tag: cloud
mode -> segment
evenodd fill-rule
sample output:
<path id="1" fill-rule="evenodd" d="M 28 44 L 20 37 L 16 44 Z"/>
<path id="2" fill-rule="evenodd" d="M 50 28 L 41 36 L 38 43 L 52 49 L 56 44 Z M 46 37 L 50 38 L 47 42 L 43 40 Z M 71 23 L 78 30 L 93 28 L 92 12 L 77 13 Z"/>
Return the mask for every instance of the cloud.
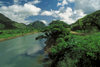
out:
<path id="1" fill-rule="evenodd" d="M 30 22 L 25 20 L 25 19 L 30 16 L 35 16 L 39 15 L 39 14 L 41 10 L 41 8 L 35 7 L 37 6 L 30 4 L 26 3 L 22 6 L 23 5 L 13 5 L 6 7 L 8 6 L 4 6 L 0 7 L 0 13 L 1 13 L 8 17 L 14 21 L 20 22 L 22 23 L 26 23 Z"/>
<path id="2" fill-rule="evenodd" d="M 97 10 L 100 10 L 100 0 L 88 0 L 90 1 L 86 0 L 75 0 L 75 9 L 80 9 L 84 11 L 86 13 L 90 13 Z"/>
<path id="3" fill-rule="evenodd" d="M 73 23 L 80 18 L 81 18 L 87 14 L 83 14 L 85 13 L 81 10 L 72 10 L 72 8 L 68 7 L 67 8 L 59 9 L 58 11 L 54 10 L 48 11 L 42 12 L 44 13 L 42 15 L 48 16 L 52 16 L 56 18 L 58 18 L 63 21 L 69 24 L 72 24 Z M 49 13 L 47 14 L 46 12 L 47 12 Z M 63 11 L 62 12 L 62 10 L 63 10 Z"/>
<path id="4" fill-rule="evenodd" d="M 73 2 L 75 2 L 75 0 L 67 0 L 72 3 Z"/>
<path id="5" fill-rule="evenodd" d="M 57 5 L 57 6 L 61 6 L 63 4 L 58 2 Z"/>
<path id="6" fill-rule="evenodd" d="M 19 0 L 14 0 L 14 4 L 18 4 Z"/>
<path id="7" fill-rule="evenodd" d="M 78 20 L 79 19 L 85 16 L 89 13 L 93 12 L 97 10 L 100 10 L 100 0 L 88 0 L 90 1 L 86 0 L 58 0 L 57 6 L 59 6 L 59 9 L 58 10 L 54 10 L 42 12 L 45 14 L 41 14 L 47 16 L 52 16 L 56 18 L 57 19 L 59 19 L 66 22 L 66 23 L 71 24 Z M 65 6 L 65 5 L 69 5 L 69 3 L 74 3 L 75 5 L 73 8 L 75 9 L 72 9 L 72 7 Z"/>
<path id="8" fill-rule="evenodd" d="M 81 18 L 87 14 L 83 14 L 85 13 L 81 10 L 74 10 L 73 12 L 72 8 L 68 7 L 67 7 L 64 12 L 61 12 L 57 14 L 60 19 L 61 20 L 69 24 L 70 24 L 74 23 L 77 19 Z"/>
<path id="9" fill-rule="evenodd" d="M 86 0 L 58 0 L 57 6 L 55 6 L 56 9 L 56 7 L 60 9 L 56 10 L 49 10 L 51 11 L 45 10 L 40 10 L 43 9 L 35 6 L 35 5 L 40 3 L 42 1 L 40 0 L 34 0 L 30 1 L 26 0 L 14 0 L 14 5 L 6 6 L 1 5 L 3 6 L 1 7 L 0 8 L 0 13 L 2 13 L 11 19 L 15 21 L 20 22 L 27 23 L 31 21 L 27 20 L 24 20 L 28 17 L 31 16 L 35 16 L 39 15 L 44 16 L 51 16 L 57 19 L 63 20 L 64 21 L 69 24 L 73 23 L 78 19 L 83 17 L 87 14 L 95 11 L 100 9 L 100 0 L 88 0 L 90 1 Z M 23 5 L 18 5 L 19 1 L 23 1 L 28 2 Z M 73 7 L 70 7 L 70 6 L 72 3 L 74 4 Z M 1 1 L 0 0 L 0 4 L 3 4 Z M 45 23 L 47 22 L 43 20 Z"/>
<path id="10" fill-rule="evenodd" d="M 52 14 L 52 11 L 44 11 L 40 14 L 43 16 L 52 16 L 53 12 Z"/>
<path id="11" fill-rule="evenodd" d="M 64 6 L 68 4 L 67 0 L 62 0 L 62 2 L 58 2 L 57 5 L 58 6 Z M 60 1 L 61 0 L 59 0 L 59 1 Z"/>
<path id="12" fill-rule="evenodd" d="M 67 4 L 68 4 L 67 0 L 63 0 L 62 5 L 63 6 Z"/>
<path id="13" fill-rule="evenodd" d="M 46 26 L 48 24 L 47 21 L 43 20 L 39 20 L 42 21 Z"/>
<path id="14" fill-rule="evenodd" d="M 30 2 L 27 3 L 32 4 L 37 4 L 41 2 L 40 0 L 34 0 Z"/>

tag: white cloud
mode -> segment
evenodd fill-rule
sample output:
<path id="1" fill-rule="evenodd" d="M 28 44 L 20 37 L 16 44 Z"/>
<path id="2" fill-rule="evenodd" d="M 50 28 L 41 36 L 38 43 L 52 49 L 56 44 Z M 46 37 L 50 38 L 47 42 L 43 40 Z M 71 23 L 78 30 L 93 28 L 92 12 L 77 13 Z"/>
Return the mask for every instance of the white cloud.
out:
<path id="1" fill-rule="evenodd" d="M 67 0 L 70 2 L 75 2 L 75 0 Z"/>
<path id="2" fill-rule="evenodd" d="M 52 14 L 52 11 L 44 11 L 40 14 L 43 16 L 52 16 L 53 12 Z"/>
<path id="3" fill-rule="evenodd" d="M 61 4 L 59 1 L 57 4 L 57 6 L 64 6 L 68 4 L 67 0 L 62 0 Z"/>
<path id="4" fill-rule="evenodd" d="M 64 12 L 58 13 L 58 18 L 59 16 L 60 20 L 64 21 L 69 24 L 70 24 L 74 23 L 77 19 L 81 18 L 87 14 L 83 14 L 85 13 L 81 10 L 74 10 L 73 12 L 72 8 L 68 7 L 67 7 Z"/>
<path id="5" fill-rule="evenodd" d="M 41 10 L 41 9 L 37 7 L 34 5 L 26 3 L 27 4 L 22 5 L 24 6 L 20 5 L 13 5 L 6 7 L 8 6 L 4 6 L 0 7 L 0 13 L 4 14 L 5 15 L 14 21 L 21 22 L 21 23 L 25 23 L 30 22 L 25 20 L 25 19 L 30 16 L 34 16 L 39 15 L 39 14 Z"/>
<path id="6" fill-rule="evenodd" d="M 57 6 L 61 6 L 63 4 L 58 2 L 57 5 Z"/>
<path id="7" fill-rule="evenodd" d="M 87 14 L 83 14 L 85 13 L 81 10 L 72 10 L 72 8 L 68 7 L 65 9 L 66 8 L 60 9 L 57 11 L 53 10 L 49 11 L 45 11 L 45 12 L 49 12 L 49 15 L 45 14 L 47 13 L 41 15 L 49 16 L 52 16 L 56 18 L 58 18 L 63 21 L 69 24 L 70 24 L 74 23 L 77 19 L 81 18 Z M 63 11 L 62 12 L 62 10 L 63 10 Z"/>
<path id="8" fill-rule="evenodd" d="M 75 21 L 71 18 L 70 18 L 73 14 L 72 9 L 68 7 L 64 12 L 58 14 L 58 17 L 61 17 L 59 18 L 67 23 L 70 24 Z"/>
<path id="9" fill-rule="evenodd" d="M 41 2 L 40 0 L 34 0 L 30 2 L 27 1 L 29 0 L 24 0 L 28 3 L 26 3 L 22 6 L 23 5 L 18 5 L 17 3 L 21 0 L 14 0 L 14 3 L 16 4 L 7 7 L 8 6 L 4 6 L 0 7 L 0 13 L 2 13 L 11 19 L 18 22 L 22 22 L 25 23 L 30 22 L 25 20 L 27 17 L 34 15 L 33 16 L 41 15 L 44 16 L 53 16 L 53 17 L 64 21 L 69 24 L 73 23 L 78 19 L 86 15 L 87 14 L 97 10 L 100 10 L 100 0 L 88 0 L 90 1 L 86 0 L 58 0 L 57 6 L 59 6 L 59 9 L 57 10 L 52 10 L 48 11 L 44 10 L 41 10 L 41 8 L 35 6 L 35 4 L 37 4 Z M 73 8 L 75 9 L 73 9 L 70 7 L 68 7 L 69 3 L 75 3 L 75 6 Z M 1 0 L 0 3 L 1 4 L 2 4 Z M 67 6 L 67 7 L 65 6 L 66 4 Z M 46 23 L 44 20 L 43 21 Z"/>
<path id="10" fill-rule="evenodd" d="M 80 18 L 81 18 L 87 14 L 84 14 L 84 11 L 80 9 L 75 10 L 77 9 L 73 10 L 72 9 L 71 7 L 65 7 L 66 4 L 67 6 L 69 1 L 72 2 L 74 2 L 74 0 L 67 0 L 63 0 L 62 3 L 59 3 L 58 1 L 58 5 L 56 5 L 61 7 L 57 10 L 46 11 L 42 12 L 41 16 L 42 15 L 48 16 L 52 16 L 61 20 L 69 24 L 72 24 L 73 23 Z M 68 1 L 68 2 L 67 3 L 67 1 Z"/>
<path id="11" fill-rule="evenodd" d="M 47 11 L 44 12 L 49 12 L 49 15 L 46 15 L 46 13 L 42 15 L 50 16 L 54 16 L 52 17 L 58 18 L 63 21 L 64 21 L 69 24 L 73 23 L 80 18 L 81 18 L 88 14 L 89 13 L 94 12 L 92 11 L 100 10 L 100 0 L 88 0 L 90 1 L 86 0 L 58 0 L 57 6 L 61 6 L 60 7 L 57 12 L 57 10 Z M 65 5 L 68 5 L 69 1 L 71 3 L 75 3 L 75 4 L 74 8 L 76 9 L 72 9 L 72 8 L 67 6 L 66 8 Z"/>
<path id="12" fill-rule="evenodd" d="M 46 26 L 48 24 L 47 21 L 43 20 L 39 20 L 42 21 Z"/>
<path id="13" fill-rule="evenodd" d="M 17 4 L 19 1 L 20 0 L 14 0 L 14 4 Z"/>
<path id="14" fill-rule="evenodd" d="M 75 9 L 80 9 L 84 11 L 85 13 L 89 13 L 97 10 L 100 10 L 100 0 L 75 0 Z"/>
<path id="15" fill-rule="evenodd" d="M 62 5 L 63 6 L 67 4 L 68 4 L 67 0 L 63 0 Z"/>
<path id="16" fill-rule="evenodd" d="M 34 0 L 30 2 L 27 3 L 32 4 L 37 4 L 41 2 L 40 0 Z"/>

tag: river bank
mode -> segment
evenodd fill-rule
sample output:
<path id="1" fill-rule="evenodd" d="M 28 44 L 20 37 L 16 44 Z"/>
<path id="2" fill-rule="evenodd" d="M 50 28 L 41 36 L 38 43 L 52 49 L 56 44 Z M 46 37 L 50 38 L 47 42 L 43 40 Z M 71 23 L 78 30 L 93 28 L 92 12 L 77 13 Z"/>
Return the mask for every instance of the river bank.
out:
<path id="1" fill-rule="evenodd" d="M 35 31 L 35 32 L 26 33 L 22 34 L 17 34 L 14 36 L 9 37 L 5 38 L 0 38 L 0 42 L 7 40 L 12 39 L 23 36 L 32 34 L 39 33 Z"/>

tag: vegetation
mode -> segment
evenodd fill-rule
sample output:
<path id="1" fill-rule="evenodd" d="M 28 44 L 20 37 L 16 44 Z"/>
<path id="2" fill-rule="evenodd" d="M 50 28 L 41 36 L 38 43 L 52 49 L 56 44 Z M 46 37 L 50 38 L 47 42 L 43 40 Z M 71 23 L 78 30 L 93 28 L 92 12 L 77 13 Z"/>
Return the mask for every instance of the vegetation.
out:
<path id="1" fill-rule="evenodd" d="M 38 30 L 34 29 L 11 29 L 7 30 L 0 30 L 0 39 L 6 39 L 6 38 L 18 36 L 23 35 L 28 33 L 32 33 L 39 32 Z"/>
<path id="2" fill-rule="evenodd" d="M 77 22 L 71 25 L 73 31 L 80 30 L 82 32 L 88 33 L 91 32 L 95 32 L 100 31 L 100 10 L 98 11 L 97 11 L 86 16 L 82 18 L 77 21 L 75 21 Z"/>
<path id="3" fill-rule="evenodd" d="M 42 32 L 44 32 L 44 36 L 43 34 L 41 38 L 45 38 L 47 39 L 45 43 L 46 43 L 46 47 L 44 48 L 48 53 L 51 60 L 52 60 L 51 65 L 50 67 L 99 67 L 96 65 L 99 65 L 100 59 L 100 35 L 99 37 L 100 32 L 99 32 L 100 30 L 99 25 L 100 11 L 98 11 L 96 12 L 91 14 L 84 17 L 85 18 L 80 19 L 74 24 L 70 25 L 70 26 L 66 24 L 62 21 L 56 20 L 58 21 L 53 21 L 53 22 L 49 24 L 49 26 L 45 28 Z M 78 35 L 81 34 L 78 32 L 82 32 L 86 35 Z M 71 32 L 75 32 L 79 33 L 79 34 L 75 34 Z"/>
<path id="4" fill-rule="evenodd" d="M 34 32 L 39 30 L 39 32 L 42 27 L 43 29 L 42 31 L 44 34 L 36 38 L 36 39 L 41 38 L 45 38 L 47 39 L 45 43 L 46 43 L 46 47 L 44 48 L 49 54 L 50 59 L 52 60 L 51 65 L 51 67 L 98 67 L 100 60 L 100 35 L 99 37 L 100 31 L 100 15 L 100 11 L 97 11 L 93 13 L 88 15 L 83 18 L 80 19 L 75 23 L 71 25 L 69 25 L 65 23 L 64 22 L 59 20 L 55 21 L 52 21 L 46 28 L 45 25 L 44 26 L 43 22 L 37 21 L 28 25 L 17 23 L 13 21 L 12 21 L 8 18 L 1 14 L 0 15 L 0 38 L 7 38 L 12 36 L 21 35 L 26 34 L 24 33 Z M 81 34 L 79 32 L 86 34 L 84 35 L 78 35 Z M 79 34 L 75 34 L 71 32 L 75 32 L 79 33 Z"/>
<path id="5" fill-rule="evenodd" d="M 24 25 L 26 24 L 16 22 L 11 20 L 2 14 L 0 14 L 0 39 L 5 39 L 3 38 L 7 39 L 5 38 L 13 37 L 26 34 L 26 33 L 30 33 L 37 32 L 41 30 L 41 28 L 45 27 L 45 23 L 44 25 L 43 22 L 39 22 L 37 21 L 32 24 L 32 25 L 34 26 L 30 26 L 31 24 L 29 25 Z"/>
<path id="6" fill-rule="evenodd" d="M 1 23 L 0 24 L 0 29 L 4 29 L 5 27 L 5 25 Z"/>
<path id="7" fill-rule="evenodd" d="M 45 28 L 46 25 L 41 21 L 36 21 L 34 22 L 29 24 L 28 26 L 32 28 L 38 29 L 43 28 Z"/>
<path id="8" fill-rule="evenodd" d="M 95 34 L 84 36 L 75 35 L 71 35 L 71 37 L 66 43 L 63 39 L 59 39 L 61 40 L 56 43 L 58 43 L 57 46 L 53 46 L 51 49 L 51 56 L 53 60 L 53 61 L 51 66 L 56 67 L 99 67 L 96 65 L 99 65 L 100 59 L 100 37 L 98 37 L 100 33 L 97 33 Z"/>

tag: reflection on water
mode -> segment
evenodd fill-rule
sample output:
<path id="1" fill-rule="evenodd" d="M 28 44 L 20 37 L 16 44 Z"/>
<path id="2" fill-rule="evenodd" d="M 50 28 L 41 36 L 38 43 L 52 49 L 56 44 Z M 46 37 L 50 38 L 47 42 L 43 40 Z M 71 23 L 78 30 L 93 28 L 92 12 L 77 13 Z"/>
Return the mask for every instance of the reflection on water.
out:
<path id="1" fill-rule="evenodd" d="M 36 37 L 40 34 L 35 34 L 33 35 L 29 35 L 21 37 L 20 37 L 13 39 L 2 42 L 0 42 L 0 67 L 43 67 L 43 64 L 42 63 L 38 63 L 40 56 L 43 56 L 43 50 L 42 50 L 45 45 L 44 44 L 44 40 L 35 40 L 35 36 Z"/>

